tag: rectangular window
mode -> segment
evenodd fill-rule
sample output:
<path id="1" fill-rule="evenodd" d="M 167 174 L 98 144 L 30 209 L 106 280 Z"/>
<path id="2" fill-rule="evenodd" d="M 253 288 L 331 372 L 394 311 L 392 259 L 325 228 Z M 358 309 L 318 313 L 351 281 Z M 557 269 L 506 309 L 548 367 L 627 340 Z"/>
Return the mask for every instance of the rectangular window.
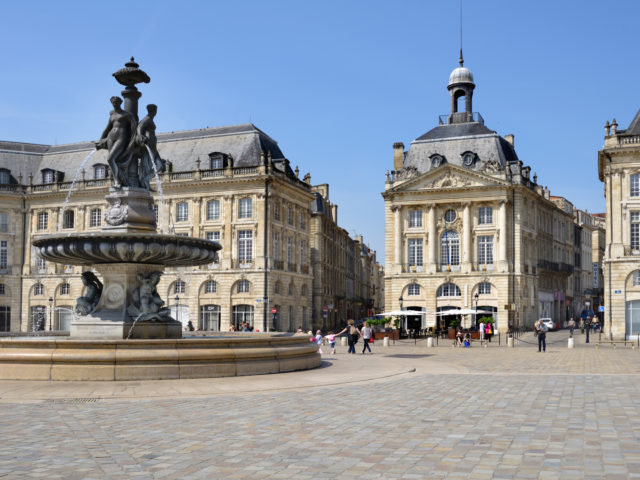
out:
<path id="1" fill-rule="evenodd" d="M 630 195 L 631 197 L 635 197 L 640 196 L 640 174 L 634 174 L 630 176 Z"/>
<path id="2" fill-rule="evenodd" d="M 637 212 L 630 212 L 630 218 L 631 222 L 630 229 L 630 236 L 631 248 L 636 249 L 640 249 L 640 212 L 636 211 Z"/>
<path id="3" fill-rule="evenodd" d="M 273 206 L 274 214 L 273 212 L 274 218 L 274 220 L 280 221 L 280 213 L 279 204 L 278 202 L 274 202 Z"/>
<path id="4" fill-rule="evenodd" d="M 302 266 L 305 265 L 305 252 L 306 242 L 304 241 L 300 241 L 300 260 L 299 264 Z"/>
<path id="5" fill-rule="evenodd" d="M 409 266 L 423 266 L 423 243 L 422 239 L 412 238 L 408 240 L 408 262 Z"/>
<path id="6" fill-rule="evenodd" d="M 492 224 L 493 222 L 492 218 L 492 214 L 493 210 L 492 207 L 481 207 L 479 208 L 478 217 L 478 224 Z"/>
<path id="7" fill-rule="evenodd" d="M 46 230 L 48 227 L 48 212 L 39 212 L 37 218 L 37 229 L 40 230 Z"/>
<path id="8" fill-rule="evenodd" d="M 409 228 L 418 228 L 422 227 L 422 211 L 420 210 L 412 210 L 410 211 L 409 212 Z"/>
<path id="9" fill-rule="evenodd" d="M 176 219 L 177 222 L 184 222 L 188 221 L 189 216 L 188 207 L 188 203 L 184 202 L 182 202 L 177 204 Z"/>
<path id="10" fill-rule="evenodd" d="M 478 294 L 481 295 L 490 295 L 491 293 L 491 284 L 487 282 L 483 282 L 479 284 L 478 290 Z"/>
<path id="11" fill-rule="evenodd" d="M 6 213 L 0 213 L 0 232 L 8 232 L 9 228 L 9 215 Z"/>
<path id="12" fill-rule="evenodd" d="M 242 263 L 252 263 L 252 236 L 253 232 L 250 230 L 242 230 L 238 232 L 238 260 Z"/>
<path id="13" fill-rule="evenodd" d="M 493 264 L 493 236 L 478 236 L 477 247 L 478 245 L 478 264 Z"/>
<path id="14" fill-rule="evenodd" d="M 70 228 L 74 228 L 75 219 L 74 216 L 74 211 L 72 210 L 65 210 L 63 216 L 63 228 L 68 229 Z"/>
<path id="15" fill-rule="evenodd" d="M 106 165 L 97 165 L 95 166 L 94 167 L 94 178 L 97 179 L 102 179 L 106 178 Z"/>
<path id="16" fill-rule="evenodd" d="M 6 332 L 10 331 L 10 321 L 11 323 L 10 314 L 10 307 L 6 306 L 0 306 L 0 331 L 6 331 Z"/>
<path id="17" fill-rule="evenodd" d="M 300 212 L 300 229 L 304 230 L 305 228 L 306 230 L 306 221 L 305 216 L 303 212 Z"/>
<path id="18" fill-rule="evenodd" d="M 97 227 L 101 225 L 101 209 L 92 209 L 90 213 L 90 227 Z"/>
<path id="19" fill-rule="evenodd" d="M 419 284 L 413 283 L 408 286 L 408 295 L 411 296 L 416 296 L 420 295 L 420 288 Z"/>
<path id="20" fill-rule="evenodd" d="M 214 200 L 207 202 L 207 212 L 206 216 L 207 220 L 215 220 L 219 219 L 220 215 L 220 205 L 219 201 L 215 200 Z"/>
<path id="21" fill-rule="evenodd" d="M 218 231 L 209 231 L 211 232 L 206 232 L 206 238 L 207 240 L 219 242 L 220 240 L 220 232 Z"/>
<path id="22" fill-rule="evenodd" d="M 279 247 L 280 239 L 280 234 L 274 234 L 273 241 L 273 260 L 278 262 L 279 258 L 279 253 L 280 245 Z"/>
<path id="23" fill-rule="evenodd" d="M 288 207 L 288 223 L 289 225 L 293 225 L 293 209 L 290 207 Z"/>
<path id="24" fill-rule="evenodd" d="M 287 237 L 287 263 L 291 265 L 293 258 L 293 244 L 292 239 L 291 237 Z"/>
<path id="25" fill-rule="evenodd" d="M 47 184 L 55 182 L 54 181 L 54 171 L 50 170 L 45 170 L 43 173 L 43 183 Z"/>
<path id="26" fill-rule="evenodd" d="M 8 241 L 0 241 L 0 270 L 4 270 L 8 269 Z"/>
<path id="27" fill-rule="evenodd" d="M 213 169 L 218 169 L 223 168 L 223 156 L 219 154 L 215 155 L 210 156 L 210 168 Z"/>
<path id="28" fill-rule="evenodd" d="M 154 216 L 154 218 L 157 223 L 158 219 L 158 208 L 157 204 L 153 204 L 155 205 L 152 205 L 152 209 Z"/>
<path id="29" fill-rule="evenodd" d="M 251 198 L 244 198 L 239 200 L 239 218 L 251 218 L 252 216 L 252 202 Z"/>
<path id="30" fill-rule="evenodd" d="M 42 273 L 46 272 L 46 260 L 38 256 L 36 258 L 36 265 L 37 271 Z"/>

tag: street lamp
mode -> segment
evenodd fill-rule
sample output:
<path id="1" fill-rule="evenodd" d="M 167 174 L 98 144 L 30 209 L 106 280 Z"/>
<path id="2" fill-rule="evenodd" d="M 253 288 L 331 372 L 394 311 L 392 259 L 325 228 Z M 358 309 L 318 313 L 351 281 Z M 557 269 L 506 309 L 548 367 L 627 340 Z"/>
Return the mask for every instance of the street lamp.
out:
<path id="1" fill-rule="evenodd" d="M 475 309 L 476 313 L 474 315 L 474 321 L 477 326 L 477 314 L 478 306 L 479 292 L 477 292 L 474 294 L 475 304 Z"/>
<path id="2" fill-rule="evenodd" d="M 51 332 L 52 328 L 52 318 L 53 304 L 54 300 L 51 296 L 48 301 L 50 306 L 49 313 L 50 327 L 49 329 Z"/>
<path id="3" fill-rule="evenodd" d="M 403 298 L 401 295 L 399 298 L 399 306 L 400 310 L 402 310 L 403 302 Z"/>
<path id="4" fill-rule="evenodd" d="M 179 296 L 177 295 L 175 296 L 176 314 L 176 321 L 179 321 Z"/>

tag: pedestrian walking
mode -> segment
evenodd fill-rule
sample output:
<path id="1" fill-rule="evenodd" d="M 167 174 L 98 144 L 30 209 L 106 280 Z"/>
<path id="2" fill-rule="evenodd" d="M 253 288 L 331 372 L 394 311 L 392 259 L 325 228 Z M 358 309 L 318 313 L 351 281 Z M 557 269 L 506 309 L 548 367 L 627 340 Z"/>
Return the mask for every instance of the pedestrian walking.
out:
<path id="1" fill-rule="evenodd" d="M 573 337 L 573 333 L 575 328 L 575 321 L 573 317 L 571 317 L 568 323 L 568 325 L 570 333 L 570 337 Z"/>
<path id="2" fill-rule="evenodd" d="M 480 340 L 483 341 L 485 338 L 485 325 L 483 321 L 481 321 L 478 327 L 480 336 Z"/>
<path id="3" fill-rule="evenodd" d="M 581 318 L 579 324 L 580 329 L 582 334 L 586 333 L 585 332 L 585 323 L 583 318 Z"/>
<path id="4" fill-rule="evenodd" d="M 459 327 L 456 334 L 456 346 L 460 347 L 461 345 L 462 347 L 462 340 L 463 336 L 462 335 L 462 331 Z"/>
<path id="5" fill-rule="evenodd" d="M 357 343 L 360 333 L 354 325 L 354 320 L 350 318 L 347 322 L 347 326 L 335 336 L 339 336 L 344 333 L 347 333 L 347 338 L 349 346 L 347 354 L 356 354 L 355 348 L 355 344 Z"/>
<path id="6" fill-rule="evenodd" d="M 321 354 L 323 354 L 321 347 L 322 345 L 323 337 L 321 333 L 321 330 L 317 330 L 315 338 L 315 343 L 317 344 L 318 348 L 318 352 Z"/>
<path id="7" fill-rule="evenodd" d="M 362 354 L 364 354 L 366 349 L 368 349 L 370 353 L 372 353 L 371 349 L 369 345 L 371 338 L 372 334 L 372 330 L 371 327 L 369 327 L 367 322 L 364 322 L 363 326 L 360 332 L 363 339 L 363 345 Z"/>
<path id="8" fill-rule="evenodd" d="M 547 326 L 539 319 L 535 325 L 535 329 L 537 334 L 538 340 L 538 348 L 539 348 L 538 352 L 546 352 L 546 333 L 548 330 Z"/>
<path id="9" fill-rule="evenodd" d="M 490 343 L 493 332 L 493 324 L 488 322 L 485 327 L 485 336 Z"/>

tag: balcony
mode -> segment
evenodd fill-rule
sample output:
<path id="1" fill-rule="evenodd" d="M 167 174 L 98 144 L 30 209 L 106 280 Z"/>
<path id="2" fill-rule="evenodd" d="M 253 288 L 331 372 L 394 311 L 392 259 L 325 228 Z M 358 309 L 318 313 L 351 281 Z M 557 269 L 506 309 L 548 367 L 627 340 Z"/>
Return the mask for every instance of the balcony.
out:
<path id="1" fill-rule="evenodd" d="M 422 265 L 408 264 L 403 264 L 402 267 L 402 272 L 405 273 L 419 273 L 424 271 L 424 266 Z"/>
<path id="2" fill-rule="evenodd" d="M 287 266 L 287 270 L 290 272 L 297 272 L 297 265 L 293 263 L 288 263 Z"/>
<path id="3" fill-rule="evenodd" d="M 307 265 L 302 265 L 301 268 L 301 273 L 308 274 L 309 272 L 309 266 Z"/>
<path id="4" fill-rule="evenodd" d="M 284 270 L 284 262 L 281 260 L 274 260 L 273 262 L 272 260 L 273 269 L 280 270 Z"/>
<path id="5" fill-rule="evenodd" d="M 636 256 L 640 255 L 640 247 L 636 246 L 625 245 L 624 248 L 624 255 L 627 256 Z"/>

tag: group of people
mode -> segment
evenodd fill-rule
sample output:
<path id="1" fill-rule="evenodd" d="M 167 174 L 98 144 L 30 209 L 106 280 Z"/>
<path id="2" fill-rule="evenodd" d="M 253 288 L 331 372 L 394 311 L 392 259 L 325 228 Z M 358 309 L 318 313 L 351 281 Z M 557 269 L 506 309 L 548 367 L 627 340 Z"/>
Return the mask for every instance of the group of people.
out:
<path id="1" fill-rule="evenodd" d="M 331 331 L 324 337 L 321 331 L 317 329 L 316 336 L 309 338 L 319 346 L 319 353 L 323 354 L 321 347 L 325 339 L 329 343 L 332 355 L 336 353 L 335 346 L 337 337 L 346 334 L 348 345 L 348 354 L 356 354 L 355 346 L 361 338 L 363 343 L 362 354 L 364 354 L 367 350 L 372 353 L 370 345 L 373 341 L 374 337 L 374 333 L 372 328 L 366 321 L 361 325 L 355 325 L 354 320 L 350 319 L 345 327 L 338 333 Z"/>
<path id="2" fill-rule="evenodd" d="M 235 324 L 231 324 L 229 328 L 230 333 L 231 332 L 237 332 L 235 331 L 244 332 L 252 332 L 255 328 L 247 322 L 242 322 L 237 326 L 237 328 Z"/>

